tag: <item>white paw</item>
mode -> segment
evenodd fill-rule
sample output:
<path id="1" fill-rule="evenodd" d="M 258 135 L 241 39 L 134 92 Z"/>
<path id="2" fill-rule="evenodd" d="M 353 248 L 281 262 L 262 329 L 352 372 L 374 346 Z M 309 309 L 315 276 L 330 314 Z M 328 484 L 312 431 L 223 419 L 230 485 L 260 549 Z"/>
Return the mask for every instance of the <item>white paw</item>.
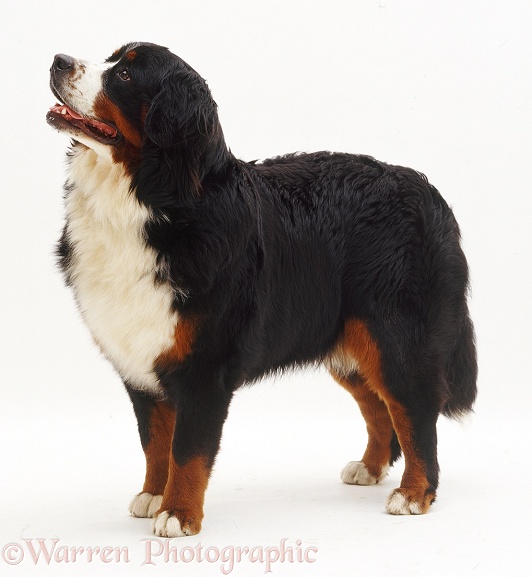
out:
<path id="1" fill-rule="evenodd" d="M 396 515 L 418 515 L 423 513 L 419 503 L 406 497 L 403 493 L 396 489 L 388 496 L 386 503 L 386 509 L 388 513 Z"/>
<path id="2" fill-rule="evenodd" d="M 169 538 L 186 536 L 188 534 L 182 530 L 181 525 L 177 517 L 168 513 L 168 511 L 163 511 L 153 519 L 151 528 L 155 535 L 163 537 L 171 537 Z"/>
<path id="3" fill-rule="evenodd" d="M 154 515 L 160 507 L 162 502 L 162 495 L 152 495 L 151 493 L 143 492 L 134 497 L 129 506 L 129 511 L 132 516 L 143 518 L 152 518 Z"/>
<path id="4" fill-rule="evenodd" d="M 384 466 L 379 477 L 375 477 L 369 473 L 364 463 L 357 461 L 352 461 L 345 466 L 341 473 L 341 479 L 344 483 L 360 485 L 371 485 L 375 484 L 384 478 L 387 474 L 389 466 Z"/>

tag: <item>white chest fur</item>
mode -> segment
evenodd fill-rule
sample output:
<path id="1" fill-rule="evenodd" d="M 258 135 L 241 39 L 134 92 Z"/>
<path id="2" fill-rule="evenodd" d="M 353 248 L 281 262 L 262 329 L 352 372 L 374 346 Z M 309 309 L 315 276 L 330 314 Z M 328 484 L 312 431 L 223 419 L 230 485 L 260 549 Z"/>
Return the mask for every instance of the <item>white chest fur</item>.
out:
<path id="1" fill-rule="evenodd" d="M 155 359 L 172 345 L 175 328 L 178 321 L 177 313 L 172 311 L 172 290 L 168 284 L 155 284 L 156 258 L 155 252 L 147 246 L 143 238 L 144 224 L 151 217 L 148 209 L 139 203 L 129 189 L 130 179 L 120 165 L 115 164 L 87 149 L 75 149 L 71 164 L 68 183 L 70 190 L 66 199 L 68 240 L 73 248 L 73 257 L 69 267 L 69 272 L 80 311 L 96 342 L 124 379 L 136 388 L 158 392 L 159 386 L 153 367 Z"/>

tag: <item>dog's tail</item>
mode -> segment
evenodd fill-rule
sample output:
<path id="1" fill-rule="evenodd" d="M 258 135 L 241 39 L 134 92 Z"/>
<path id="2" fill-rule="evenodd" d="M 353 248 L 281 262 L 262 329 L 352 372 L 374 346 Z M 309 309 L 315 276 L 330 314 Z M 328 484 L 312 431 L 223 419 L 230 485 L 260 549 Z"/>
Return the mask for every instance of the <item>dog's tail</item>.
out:
<path id="1" fill-rule="evenodd" d="M 448 386 L 449 395 L 441 412 L 446 416 L 457 419 L 471 411 L 477 395 L 477 375 L 478 371 L 474 330 L 469 315 L 466 311 L 454 349 L 448 359 L 446 370 L 446 378 Z"/>

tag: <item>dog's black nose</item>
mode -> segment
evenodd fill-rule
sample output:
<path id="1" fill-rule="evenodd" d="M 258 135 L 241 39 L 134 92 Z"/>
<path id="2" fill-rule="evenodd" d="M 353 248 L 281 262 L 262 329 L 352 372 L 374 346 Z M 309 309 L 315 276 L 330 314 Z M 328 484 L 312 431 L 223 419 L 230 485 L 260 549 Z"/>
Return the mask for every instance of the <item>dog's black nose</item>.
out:
<path id="1" fill-rule="evenodd" d="M 67 55 L 61 54 L 57 54 L 54 59 L 53 65 L 53 69 L 60 71 L 67 71 L 73 67 L 75 60 L 71 57 Z"/>

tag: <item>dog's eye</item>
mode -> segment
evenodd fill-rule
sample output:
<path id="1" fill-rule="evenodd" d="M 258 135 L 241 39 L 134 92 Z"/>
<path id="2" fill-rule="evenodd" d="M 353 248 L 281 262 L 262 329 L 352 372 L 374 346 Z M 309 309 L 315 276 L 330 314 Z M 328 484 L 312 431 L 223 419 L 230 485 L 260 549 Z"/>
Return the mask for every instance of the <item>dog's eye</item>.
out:
<path id="1" fill-rule="evenodd" d="M 129 72 L 127 68 L 123 68 L 117 72 L 118 77 L 123 81 L 127 81 L 131 80 L 131 77 Z"/>

